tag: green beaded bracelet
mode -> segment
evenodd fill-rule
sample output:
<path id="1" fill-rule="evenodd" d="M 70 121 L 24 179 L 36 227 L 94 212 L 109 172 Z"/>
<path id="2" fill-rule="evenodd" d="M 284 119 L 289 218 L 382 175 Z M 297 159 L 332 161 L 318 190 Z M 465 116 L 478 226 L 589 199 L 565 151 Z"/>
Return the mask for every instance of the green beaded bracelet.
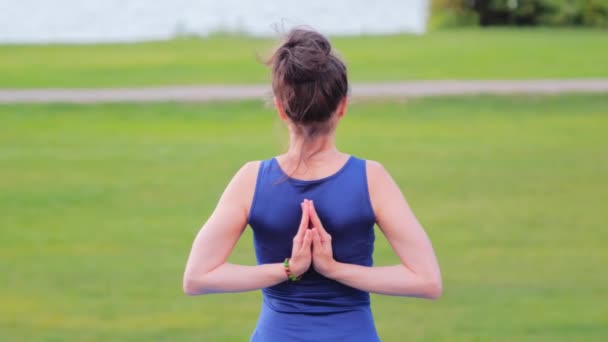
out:
<path id="1" fill-rule="evenodd" d="M 286 258 L 284 262 L 284 268 L 288 278 L 290 281 L 295 282 L 299 281 L 301 278 L 302 277 L 297 277 L 293 274 L 291 273 L 289 263 L 289 258 Z"/>

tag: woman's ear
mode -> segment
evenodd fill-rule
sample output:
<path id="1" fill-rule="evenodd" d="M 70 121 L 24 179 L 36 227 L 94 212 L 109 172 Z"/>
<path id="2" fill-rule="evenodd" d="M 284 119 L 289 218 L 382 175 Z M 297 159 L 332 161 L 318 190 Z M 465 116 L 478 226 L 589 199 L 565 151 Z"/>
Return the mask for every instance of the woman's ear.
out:
<path id="1" fill-rule="evenodd" d="M 348 98 L 346 95 L 340 102 L 337 110 L 338 118 L 340 119 L 345 115 L 348 104 Z"/>
<path id="2" fill-rule="evenodd" d="M 273 100 L 276 108 L 279 115 L 279 118 L 284 121 L 287 121 L 287 115 L 286 115 L 282 106 L 275 96 L 274 98 L 273 96 Z"/>

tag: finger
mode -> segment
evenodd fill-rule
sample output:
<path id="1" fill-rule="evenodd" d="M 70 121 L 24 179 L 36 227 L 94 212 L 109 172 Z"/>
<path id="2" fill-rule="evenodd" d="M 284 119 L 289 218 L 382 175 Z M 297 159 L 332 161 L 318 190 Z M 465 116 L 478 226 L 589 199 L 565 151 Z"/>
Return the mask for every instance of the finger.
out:
<path id="1" fill-rule="evenodd" d="M 308 208 L 310 215 L 309 215 L 312 222 L 315 228 L 317 228 L 321 237 L 324 237 L 329 235 L 325 230 L 319 217 L 314 206 L 314 202 L 312 200 L 308 202 Z"/>
<path id="2" fill-rule="evenodd" d="M 296 238 L 302 239 L 304 237 L 306 230 L 308 230 L 309 223 L 309 219 L 310 217 L 308 207 L 305 201 L 307 201 L 306 200 L 301 203 L 302 214 L 301 221 L 298 231 L 296 235 Z"/>
<path id="3" fill-rule="evenodd" d="M 308 209 L 304 202 L 301 203 L 302 213 L 302 217 L 300 225 L 296 234 L 293 238 L 293 244 L 292 251 L 294 252 L 299 251 L 302 246 L 304 237 L 305 229 L 302 229 L 302 227 L 306 227 L 309 223 L 307 222 L 309 221 L 307 213 Z"/>
<path id="4" fill-rule="evenodd" d="M 318 230 L 316 228 L 312 228 L 314 229 L 311 229 L 311 233 L 313 242 L 313 250 L 317 252 L 321 250 L 322 245 L 322 241 Z"/>
<path id="5" fill-rule="evenodd" d="M 307 251 L 310 252 L 310 250 L 313 238 L 313 233 L 310 231 L 312 230 L 307 229 L 305 233 L 304 239 L 302 245 L 301 250 L 305 252 Z"/>

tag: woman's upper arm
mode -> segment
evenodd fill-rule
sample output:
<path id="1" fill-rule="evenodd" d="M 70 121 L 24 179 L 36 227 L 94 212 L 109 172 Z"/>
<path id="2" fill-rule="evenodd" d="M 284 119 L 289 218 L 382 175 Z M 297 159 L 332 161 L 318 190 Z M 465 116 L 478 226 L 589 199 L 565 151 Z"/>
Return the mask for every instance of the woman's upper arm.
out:
<path id="1" fill-rule="evenodd" d="M 198 233 L 193 243 L 186 267 L 186 274 L 198 274 L 210 271 L 225 262 L 247 224 L 248 213 L 254 193 L 260 161 L 247 163 L 236 173 L 224 191 L 214 211 Z"/>
<path id="2" fill-rule="evenodd" d="M 439 276 L 439 267 L 430 241 L 425 231 L 415 216 L 397 185 L 390 175 L 380 163 L 372 161 L 367 161 L 367 170 L 370 198 L 375 215 L 377 223 L 391 245 L 393 249 L 403 264 L 415 273 L 435 278 Z"/>

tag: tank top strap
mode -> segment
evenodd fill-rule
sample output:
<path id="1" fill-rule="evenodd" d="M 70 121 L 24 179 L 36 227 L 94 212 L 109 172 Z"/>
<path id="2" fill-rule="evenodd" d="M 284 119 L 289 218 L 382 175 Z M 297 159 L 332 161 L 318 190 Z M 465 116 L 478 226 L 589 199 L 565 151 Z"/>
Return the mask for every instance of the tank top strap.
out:
<path id="1" fill-rule="evenodd" d="M 261 160 L 259 167 L 255 183 L 253 198 L 249 211 L 247 220 L 248 224 L 251 222 L 252 215 L 254 211 L 258 197 L 260 196 L 259 193 L 261 191 L 265 188 L 270 171 L 270 167 L 272 163 L 272 159 Z"/>
<path id="2" fill-rule="evenodd" d="M 356 193 L 361 201 L 361 205 L 360 209 L 364 211 L 373 218 L 375 223 L 376 218 L 371 201 L 368 184 L 367 167 L 367 161 L 356 157 L 352 155 L 349 167 L 343 171 L 347 174 L 342 177 L 349 179 L 348 183 L 351 188 L 352 186 L 355 193 Z"/>

